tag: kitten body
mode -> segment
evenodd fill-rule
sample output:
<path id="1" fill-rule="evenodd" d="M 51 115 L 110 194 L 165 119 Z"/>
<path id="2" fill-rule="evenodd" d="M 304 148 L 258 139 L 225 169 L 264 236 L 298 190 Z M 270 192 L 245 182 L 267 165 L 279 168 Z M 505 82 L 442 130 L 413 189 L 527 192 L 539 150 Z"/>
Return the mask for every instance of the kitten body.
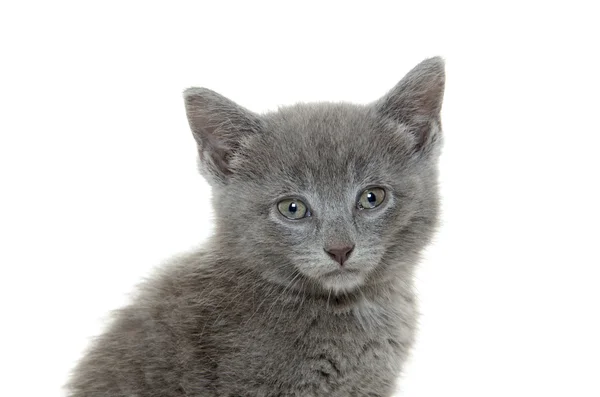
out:
<path id="1" fill-rule="evenodd" d="M 188 89 L 185 95 L 188 117 L 200 154 L 200 170 L 212 186 L 217 229 L 203 250 L 177 258 L 141 286 L 132 304 L 117 312 L 109 329 L 99 337 L 78 365 L 68 386 L 69 396 L 232 396 L 391 396 L 414 336 L 415 316 L 412 273 L 424 246 L 429 242 L 438 220 L 437 161 L 441 144 L 440 112 L 444 83 L 443 62 L 437 57 L 422 62 L 382 99 L 369 105 L 331 104 L 300 104 L 259 116 L 207 89 Z M 306 215 L 294 220 L 277 205 L 287 198 L 306 207 Z M 384 196 L 371 208 L 358 207 L 366 191 Z M 346 246 L 344 261 L 331 253 Z"/>

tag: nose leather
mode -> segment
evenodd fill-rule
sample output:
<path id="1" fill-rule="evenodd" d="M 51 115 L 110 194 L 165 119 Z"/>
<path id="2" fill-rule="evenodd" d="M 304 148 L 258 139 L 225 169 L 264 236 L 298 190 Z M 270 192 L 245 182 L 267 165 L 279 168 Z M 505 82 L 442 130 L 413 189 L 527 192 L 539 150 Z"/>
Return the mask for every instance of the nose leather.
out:
<path id="1" fill-rule="evenodd" d="M 340 264 L 342 267 L 354 249 L 354 245 L 346 245 L 342 246 L 334 246 L 324 249 L 329 256 Z"/>

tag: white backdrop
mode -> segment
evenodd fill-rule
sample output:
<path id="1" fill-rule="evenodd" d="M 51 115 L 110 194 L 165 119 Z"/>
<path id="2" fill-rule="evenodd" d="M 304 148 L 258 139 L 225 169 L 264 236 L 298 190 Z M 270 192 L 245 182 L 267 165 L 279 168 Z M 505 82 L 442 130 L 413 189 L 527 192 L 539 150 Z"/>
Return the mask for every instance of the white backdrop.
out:
<path id="1" fill-rule="evenodd" d="M 438 54 L 447 59 L 447 87 L 443 112 L 446 144 L 441 163 L 444 223 L 419 270 L 418 285 L 422 315 L 418 341 L 400 384 L 403 396 L 600 396 L 600 257 L 597 249 L 599 233 L 599 100 L 598 19 L 591 3 L 500 2 L 495 6 L 450 2 L 410 4 L 370 2 L 278 2 L 257 4 L 216 2 L 47 2 L 6 2 L 0 8 L 0 336 L 1 394 L 5 396 L 59 396 L 68 373 L 91 336 L 99 332 L 108 311 L 125 303 L 133 286 L 154 267 L 173 255 L 197 245 L 212 231 L 208 188 L 196 171 L 195 146 L 185 118 L 181 91 L 188 86 L 207 86 L 258 112 L 299 101 L 343 100 L 364 103 L 377 99 L 422 59 Z"/>

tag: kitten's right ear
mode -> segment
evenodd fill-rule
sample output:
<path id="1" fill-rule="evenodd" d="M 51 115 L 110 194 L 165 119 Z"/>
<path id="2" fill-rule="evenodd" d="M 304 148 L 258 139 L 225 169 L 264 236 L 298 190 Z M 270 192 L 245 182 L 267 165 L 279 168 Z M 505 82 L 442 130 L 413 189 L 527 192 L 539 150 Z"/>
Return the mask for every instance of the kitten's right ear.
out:
<path id="1" fill-rule="evenodd" d="M 210 183 L 216 182 L 224 185 L 232 173 L 231 160 L 239 150 L 242 139 L 246 136 L 260 132 L 261 126 L 261 121 L 260 117 L 219 94 L 206 88 L 190 88 L 184 91 L 185 106 L 189 124 L 198 146 L 201 164 L 201 170 Z"/>

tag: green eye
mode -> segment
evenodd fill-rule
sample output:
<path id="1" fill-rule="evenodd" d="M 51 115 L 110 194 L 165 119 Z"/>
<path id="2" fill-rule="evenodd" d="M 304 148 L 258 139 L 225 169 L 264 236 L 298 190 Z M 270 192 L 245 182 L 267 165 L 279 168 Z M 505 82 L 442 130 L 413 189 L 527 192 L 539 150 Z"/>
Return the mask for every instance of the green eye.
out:
<path id="1" fill-rule="evenodd" d="M 311 215 L 308 210 L 306 205 L 301 201 L 297 199 L 284 199 L 277 204 L 278 209 L 281 214 L 285 217 L 292 220 L 297 220 Z"/>
<path id="2" fill-rule="evenodd" d="M 375 187 L 373 188 L 367 189 L 362 192 L 357 205 L 359 209 L 371 209 L 379 206 L 383 201 L 385 197 L 385 190 L 381 188 Z"/>

